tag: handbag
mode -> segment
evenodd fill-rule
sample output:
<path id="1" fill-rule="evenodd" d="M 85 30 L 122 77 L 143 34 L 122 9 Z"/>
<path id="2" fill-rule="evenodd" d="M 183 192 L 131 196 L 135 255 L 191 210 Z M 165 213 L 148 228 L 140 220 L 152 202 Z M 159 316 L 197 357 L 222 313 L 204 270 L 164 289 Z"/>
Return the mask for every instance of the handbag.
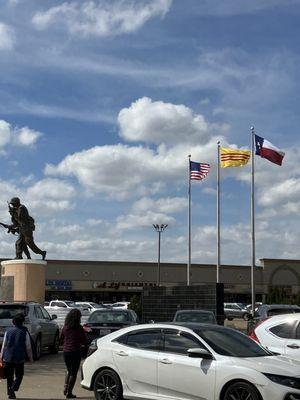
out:
<path id="1" fill-rule="evenodd" d="M 5 367 L 4 364 L 3 360 L 0 360 L 0 379 L 6 379 Z"/>

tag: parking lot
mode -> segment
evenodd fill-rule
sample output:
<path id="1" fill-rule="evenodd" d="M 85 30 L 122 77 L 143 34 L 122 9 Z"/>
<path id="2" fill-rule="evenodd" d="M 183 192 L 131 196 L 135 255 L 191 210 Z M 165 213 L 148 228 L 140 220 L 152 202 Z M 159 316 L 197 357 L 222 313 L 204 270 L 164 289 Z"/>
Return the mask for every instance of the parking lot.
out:
<path id="1" fill-rule="evenodd" d="M 25 364 L 25 376 L 20 391 L 16 393 L 18 399 L 27 400 L 36 400 L 41 399 L 54 400 L 65 399 L 63 392 L 65 369 L 62 352 L 57 355 L 43 354 L 40 360 L 30 364 Z M 80 387 L 80 370 L 79 372 L 77 382 L 74 391 L 78 399 L 84 400 L 87 399 L 94 399 L 93 393 L 85 390 Z M 2 400 L 7 399 L 6 392 L 6 380 L 0 380 L 0 399 Z"/>

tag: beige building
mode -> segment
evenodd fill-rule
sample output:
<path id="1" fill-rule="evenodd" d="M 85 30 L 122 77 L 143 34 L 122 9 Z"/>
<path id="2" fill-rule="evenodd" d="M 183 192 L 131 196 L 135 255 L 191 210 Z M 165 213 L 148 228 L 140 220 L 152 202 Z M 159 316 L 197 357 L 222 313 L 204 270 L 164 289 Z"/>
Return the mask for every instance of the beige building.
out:
<path id="1" fill-rule="evenodd" d="M 93 300 L 97 302 L 110 302 L 124 300 L 129 300 L 132 295 L 141 293 L 143 287 L 157 285 L 157 263 L 145 262 L 131 262 L 52 260 L 48 260 L 46 270 L 46 299 L 67 298 L 77 300 Z M 283 288 L 287 296 L 300 294 L 300 260 L 268 259 L 261 259 L 261 266 L 255 267 L 255 288 L 257 301 L 262 300 L 271 287 L 277 286 Z M 251 294 L 250 281 L 251 268 L 249 266 L 223 265 L 220 272 L 220 281 L 224 283 L 225 295 L 225 301 L 250 301 Z M 161 263 L 160 280 L 163 286 L 186 285 L 186 264 L 178 263 Z M 212 264 L 193 264 L 191 270 L 191 284 L 216 283 L 216 266 Z"/>
<path id="2" fill-rule="evenodd" d="M 89 300 L 99 302 L 112 302 L 130 299 L 133 294 L 140 294 L 143 287 L 149 287 L 157 285 L 157 263 L 144 262 L 81 261 L 65 260 L 47 260 L 46 273 L 46 300 L 55 299 Z M 256 301 L 264 300 L 264 297 L 272 287 L 281 287 L 284 291 L 285 295 L 289 298 L 300 294 L 300 260 L 272 259 L 261 259 L 261 265 L 255 268 L 255 281 Z M 250 266 L 222 265 L 220 272 L 220 282 L 224 283 L 225 301 L 250 302 L 251 296 L 250 280 L 251 270 Z M 161 263 L 160 280 L 162 286 L 185 285 L 187 272 L 186 264 L 178 263 Z M 191 284 L 216 283 L 216 266 L 212 264 L 193 264 L 191 268 Z"/>

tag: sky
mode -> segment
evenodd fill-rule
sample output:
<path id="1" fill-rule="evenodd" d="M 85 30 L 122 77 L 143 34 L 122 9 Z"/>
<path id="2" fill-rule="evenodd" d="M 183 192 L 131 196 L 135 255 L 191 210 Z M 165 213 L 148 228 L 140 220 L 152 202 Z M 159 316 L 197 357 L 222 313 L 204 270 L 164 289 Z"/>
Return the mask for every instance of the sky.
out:
<path id="1" fill-rule="evenodd" d="M 35 241 L 51 259 L 138 261 L 157 261 L 158 238 L 152 224 L 169 224 L 161 237 L 161 262 L 187 262 L 188 154 L 193 161 L 210 163 L 211 169 L 205 181 L 192 181 L 192 263 L 216 263 L 216 184 L 217 142 L 226 147 L 248 149 L 251 141 L 250 127 L 286 153 L 282 167 L 255 156 L 256 258 L 298 259 L 300 255 L 299 239 L 300 185 L 299 163 L 300 89 L 300 0 L 1 0 L 0 23 L 0 221 L 10 223 L 6 201 L 18 195 L 36 221 Z M 240 168 L 228 168 L 221 171 L 221 264 L 249 265 L 251 261 L 250 212 L 250 165 Z M 14 237 L 3 229 L 0 233 L 0 258 L 14 258 Z"/>

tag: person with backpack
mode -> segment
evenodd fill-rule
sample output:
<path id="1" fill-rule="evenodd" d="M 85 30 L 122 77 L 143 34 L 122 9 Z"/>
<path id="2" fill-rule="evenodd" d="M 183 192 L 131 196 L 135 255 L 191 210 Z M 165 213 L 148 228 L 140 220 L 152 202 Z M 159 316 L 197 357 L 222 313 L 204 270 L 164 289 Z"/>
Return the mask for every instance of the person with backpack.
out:
<path id="1" fill-rule="evenodd" d="M 7 329 L 5 333 L 0 355 L 0 359 L 4 362 L 4 366 L 7 383 L 7 393 L 9 399 L 16 399 L 15 391 L 18 391 L 22 382 L 24 374 L 24 364 L 27 357 L 31 363 L 33 358 L 30 335 L 26 327 L 23 326 L 25 319 L 24 314 L 19 313 L 12 320 L 14 326 Z"/>
<path id="2" fill-rule="evenodd" d="M 73 389 L 76 382 L 77 375 L 80 365 L 82 352 L 81 350 L 87 346 L 87 340 L 86 335 L 82 326 L 81 325 L 81 311 L 75 308 L 68 313 L 66 317 L 64 326 L 61 332 L 60 340 L 63 345 L 63 351 L 64 359 L 67 369 L 64 388 L 64 392 L 63 392 L 67 399 L 76 398 L 76 395 L 73 394 Z"/>

